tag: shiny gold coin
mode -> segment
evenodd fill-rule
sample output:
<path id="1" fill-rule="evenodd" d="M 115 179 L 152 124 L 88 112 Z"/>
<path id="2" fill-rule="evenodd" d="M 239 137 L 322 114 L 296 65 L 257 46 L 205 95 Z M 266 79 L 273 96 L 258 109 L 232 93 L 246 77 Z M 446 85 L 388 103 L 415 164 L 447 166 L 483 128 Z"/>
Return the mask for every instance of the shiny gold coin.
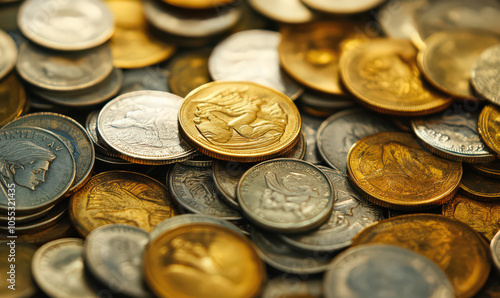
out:
<path id="1" fill-rule="evenodd" d="M 482 52 L 488 48 L 499 43 L 500 39 L 497 35 L 484 31 L 448 31 L 435 33 L 425 40 L 426 47 L 423 51 L 419 53 L 418 62 L 420 68 L 426 79 L 437 88 L 444 92 L 456 97 L 468 99 L 475 99 L 474 93 L 470 84 L 471 72 L 474 64 Z"/>
<path id="2" fill-rule="evenodd" d="M 435 156 L 422 148 L 411 134 L 395 132 L 382 132 L 362 139 L 353 145 L 348 154 L 347 160 L 348 176 L 356 189 L 367 199 L 377 205 L 387 208 L 399 210 L 421 210 L 440 205 L 450 200 L 458 189 L 462 172 L 462 164 Z"/>
<path id="3" fill-rule="evenodd" d="M 236 1 L 234 0 L 163 0 L 163 2 L 167 3 L 167 4 L 181 8 L 190 9 L 204 9 L 215 8 L 219 6 L 230 4 L 231 3 Z"/>
<path id="4" fill-rule="evenodd" d="M 461 194 L 457 194 L 453 199 L 446 204 L 442 206 L 442 214 L 447 217 L 456 219 L 468 225 L 480 234 L 490 241 L 492 240 L 495 235 L 500 229 L 500 203 L 491 203 L 479 202 L 466 197 Z"/>
<path id="5" fill-rule="evenodd" d="M 0 127 L 17 118 L 22 114 L 24 109 L 26 105 L 26 96 L 24 88 L 20 83 L 17 77 L 16 73 L 12 73 L 0 82 Z"/>
<path id="6" fill-rule="evenodd" d="M 113 57 L 113 66 L 120 68 L 139 68 L 155 64 L 167 59 L 176 51 L 174 46 L 156 38 L 148 32 L 147 23 L 144 16 L 141 1 L 119 0 L 107 0 L 106 3 L 112 12 L 115 18 L 115 32 L 111 39 L 110 44 Z"/>
<path id="7" fill-rule="evenodd" d="M 498 155 L 500 155 L 500 110 L 497 106 L 489 105 L 484 107 L 479 117 L 479 121 L 478 130 L 481 137 L 485 144 Z"/>
<path id="8" fill-rule="evenodd" d="M 481 201 L 490 202 L 500 202 L 500 182 L 496 179 L 486 177 L 477 174 L 472 171 L 468 170 L 469 171 L 464 171 L 464 173 L 460 183 L 460 192 L 470 198 Z"/>
<path id="9" fill-rule="evenodd" d="M 301 119 L 298 110 L 293 102 L 282 93 L 274 89 L 250 82 L 224 82 L 220 81 L 206 84 L 194 90 L 186 97 L 179 110 L 179 120 L 181 135 L 196 149 L 204 154 L 217 159 L 245 162 L 251 162 L 260 161 L 281 155 L 291 149 L 298 140 L 301 128 Z"/>
<path id="10" fill-rule="evenodd" d="M 69 209 L 71 220 L 80 234 L 86 236 L 94 229 L 102 225 L 119 223 L 132 225 L 150 232 L 158 223 L 179 213 L 171 198 L 170 193 L 163 184 L 147 176 L 137 173 L 122 171 L 110 171 L 96 175 L 81 189 L 71 197 Z"/>
<path id="11" fill-rule="evenodd" d="M 353 246 L 364 244 L 386 244 L 399 246 L 410 249 L 427 257 L 440 267 L 446 274 L 454 286 L 457 297 L 471 297 L 480 290 L 487 280 L 491 267 L 489 250 L 485 241 L 471 228 L 462 222 L 439 215 L 427 214 L 413 214 L 400 216 L 382 221 L 365 229 L 353 239 Z"/>
<path id="12" fill-rule="evenodd" d="M 202 223 L 204 224 L 189 224 L 164 232 L 150 244 L 145 254 L 144 263 L 145 279 L 154 293 L 160 297 L 257 297 L 261 290 L 266 275 L 264 264 L 258 255 L 254 246 L 247 238 L 234 231 L 218 225 Z"/>
<path id="13" fill-rule="evenodd" d="M 470 164 L 470 169 L 482 176 L 483 176 L 495 179 L 500 179 L 500 161 L 498 160 L 497 160 L 492 162 L 484 164 Z"/>
<path id="14" fill-rule="evenodd" d="M 210 50 L 206 49 L 190 52 L 177 57 L 169 64 L 170 74 L 168 78 L 169 87 L 174 94 L 184 97 L 196 88 L 212 81 L 209 74 L 208 67 L 208 61 L 210 54 Z"/>
<path id="15" fill-rule="evenodd" d="M 452 98 L 436 92 L 424 83 L 421 75 L 416 64 L 417 51 L 410 41 L 391 39 L 373 39 L 360 44 L 356 47 L 349 47 L 343 53 L 340 59 L 340 71 L 342 80 L 349 91 L 353 93 L 360 103 L 368 108 L 380 113 L 404 116 L 415 116 L 429 114 L 444 110 L 452 104 Z"/>

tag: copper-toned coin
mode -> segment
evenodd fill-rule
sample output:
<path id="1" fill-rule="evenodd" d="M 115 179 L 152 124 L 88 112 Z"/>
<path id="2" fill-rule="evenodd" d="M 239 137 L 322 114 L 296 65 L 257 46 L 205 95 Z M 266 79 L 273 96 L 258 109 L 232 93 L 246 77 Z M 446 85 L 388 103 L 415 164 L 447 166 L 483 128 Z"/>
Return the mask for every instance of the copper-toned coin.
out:
<path id="1" fill-rule="evenodd" d="M 496 202 L 500 201 L 500 184 L 497 179 L 485 177 L 477 174 L 473 171 L 468 170 L 463 172 L 464 173 L 460 183 L 460 192 L 469 197 L 476 200 L 488 202 Z"/>
<path id="2" fill-rule="evenodd" d="M 491 241 L 495 235 L 500 229 L 500 215 L 498 211 L 500 210 L 500 203 L 491 203 L 479 202 L 466 197 L 461 194 L 457 194 L 452 200 L 442 206 L 442 215 L 459 220 L 465 223 L 471 227 L 477 232 L 485 237 L 489 241 Z"/>
<path id="3" fill-rule="evenodd" d="M 500 67 L 500 45 L 496 45 L 487 49 L 481 54 L 475 63 L 472 70 L 471 79 L 472 85 L 479 94 L 482 97 L 496 104 L 500 104 L 500 88 L 498 84 L 499 76 L 497 71 Z"/>
<path id="4" fill-rule="evenodd" d="M 462 174 L 462 164 L 440 158 L 423 149 L 417 142 L 411 134 L 394 132 L 382 132 L 362 139 L 354 144 L 350 150 L 347 159 L 348 175 L 355 188 L 367 199 L 377 205 L 387 208 L 399 210 L 419 210 L 426 209 L 443 204 L 452 198 L 458 188 Z"/>
<path id="5" fill-rule="evenodd" d="M 172 93 L 176 94 L 182 97 L 188 95 L 191 91 L 204 84 L 211 82 L 211 79 L 208 70 L 208 61 L 210 54 L 210 49 L 203 49 L 185 53 L 175 57 L 169 65 L 170 73 L 168 77 L 168 83 Z"/>
<path id="6" fill-rule="evenodd" d="M 314 14 L 303 4 L 298 0 L 275 0 L 271 1 L 261 0 L 250 0 L 249 2 L 252 7 L 260 13 L 265 16 L 275 21 L 286 23 L 300 24 L 309 22 L 314 19 Z"/>
<path id="7" fill-rule="evenodd" d="M 488 147 L 492 150 L 498 155 L 500 155 L 500 110 L 497 106 L 491 105 L 487 105 L 482 111 L 479 117 L 478 127 L 478 131 L 482 139 Z"/>
<path id="8" fill-rule="evenodd" d="M 470 169 L 474 171 L 480 175 L 496 179 L 500 179 L 500 161 L 496 160 L 494 161 L 489 163 L 481 164 L 470 164 Z"/>
<path id="9" fill-rule="evenodd" d="M 204 154 L 219 159 L 246 162 L 260 161 L 281 155 L 291 149 L 296 143 L 300 135 L 301 122 L 300 115 L 294 103 L 283 94 L 271 88 L 249 82 L 214 82 L 201 86 L 190 93 L 182 103 L 179 112 L 179 121 L 181 132 L 187 141 L 198 150 Z"/>
<path id="10" fill-rule="evenodd" d="M 6 78 L 0 81 L 0 127 L 13 120 L 20 116 L 23 112 L 27 103 L 26 96 L 24 88 L 20 83 L 15 73 L 12 73 Z"/>
<path id="11" fill-rule="evenodd" d="M 71 197 L 69 209 L 71 218 L 78 231 L 85 236 L 94 229 L 105 224 L 120 223 L 134 225 L 149 232 L 160 222 L 179 213 L 166 187 L 157 181 L 147 176 L 137 173 L 121 171 L 110 171 L 93 176 L 86 185 Z"/>
<path id="12" fill-rule="evenodd" d="M 390 39 L 372 39 L 343 52 L 339 62 L 342 80 L 349 91 L 353 93 L 361 104 L 377 112 L 402 116 L 414 116 L 434 113 L 445 109 L 453 103 L 452 99 L 433 90 L 424 83 L 416 64 L 417 51 L 410 41 Z"/>
<path id="13" fill-rule="evenodd" d="M 31 264 L 33 256 L 36 250 L 36 247 L 30 244 L 20 242 L 14 239 L 0 241 L 0 256 L 3 256 L 0 260 L 0 269 L 5 275 L 0 281 L 0 296 L 4 298 L 34 297 L 38 295 L 36 286 L 31 276 Z"/>
<path id="14" fill-rule="evenodd" d="M 486 281 L 491 268 L 490 257 L 486 242 L 471 228 L 462 222 L 439 215 L 422 214 L 400 216 L 382 221 L 367 228 L 357 235 L 353 241 L 353 246 L 364 244 L 386 244 L 404 247 L 417 252 L 427 257 L 440 267 L 447 275 L 454 287 L 457 297 L 471 297 L 480 290 Z"/>
<path id="15" fill-rule="evenodd" d="M 228 5 L 236 1 L 234 0 L 187 0 L 189 1 L 183 0 L 161 0 L 164 2 L 170 5 L 186 9 L 205 9 L 216 8 L 217 6 Z"/>
<path id="16" fill-rule="evenodd" d="M 500 43 L 500 37 L 490 32 L 482 31 L 463 30 L 461 31 L 448 31 L 435 33 L 425 40 L 426 47 L 423 51 L 419 53 L 418 60 L 419 67 L 427 80 L 438 89 L 451 95 L 456 97 L 468 99 L 475 99 L 474 93 L 470 84 L 471 72 L 474 64 L 482 52 L 490 47 Z"/>
<path id="17" fill-rule="evenodd" d="M 4 31 L 0 29 L 0 51 L 1 55 L 0 62 L 0 79 L 3 79 L 14 67 L 17 61 L 17 47 L 13 39 Z"/>
<path id="18" fill-rule="evenodd" d="M 230 229 L 216 224 L 195 223 L 186 225 L 167 231 L 151 242 L 145 254 L 144 265 L 145 279 L 152 290 L 157 296 L 166 297 L 257 297 L 261 291 L 266 276 L 264 264 L 259 257 L 253 244 L 244 236 Z"/>
<path id="19" fill-rule="evenodd" d="M 316 10 L 328 13 L 337 14 L 350 14 L 357 13 L 369 10 L 379 5 L 386 0 L 360 0 L 356 1 L 344 0 L 338 0 L 334 1 L 328 0 L 300 0 L 305 4 L 310 7 Z"/>

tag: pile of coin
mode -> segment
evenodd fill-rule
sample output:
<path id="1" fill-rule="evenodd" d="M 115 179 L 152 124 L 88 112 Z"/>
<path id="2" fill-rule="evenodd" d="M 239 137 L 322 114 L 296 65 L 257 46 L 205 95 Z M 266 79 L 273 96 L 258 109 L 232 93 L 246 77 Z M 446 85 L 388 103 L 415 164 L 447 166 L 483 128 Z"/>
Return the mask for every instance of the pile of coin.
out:
<path id="1" fill-rule="evenodd" d="M 0 268 L 9 276 L 0 283 L 0 296 L 103 297 L 494 297 L 500 295 L 500 137 L 500 79 L 497 74 L 500 61 L 500 4 L 493 0 L 382 1 L 262 0 L 27 0 L 0 2 L 0 228 Z"/>

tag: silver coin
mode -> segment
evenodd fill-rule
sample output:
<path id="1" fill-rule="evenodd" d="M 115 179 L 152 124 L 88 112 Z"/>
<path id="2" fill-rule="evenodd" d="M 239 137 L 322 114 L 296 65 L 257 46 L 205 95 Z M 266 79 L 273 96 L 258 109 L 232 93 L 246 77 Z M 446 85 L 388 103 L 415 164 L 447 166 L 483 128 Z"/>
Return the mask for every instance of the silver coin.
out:
<path id="1" fill-rule="evenodd" d="M 207 156 L 200 153 L 199 154 L 188 160 L 182 161 L 181 164 L 189 166 L 198 167 L 208 167 L 212 166 L 213 162 L 213 159 Z"/>
<path id="2" fill-rule="evenodd" d="M 310 7 L 316 10 L 328 13 L 337 14 L 350 14 L 357 13 L 369 10 L 374 8 L 384 2 L 386 0 L 359 0 L 355 1 L 345 0 L 337 0 L 333 1 L 329 0 L 300 0 L 305 4 Z"/>
<path id="3" fill-rule="evenodd" d="M 153 229 L 149 235 L 149 240 L 151 242 L 166 231 L 188 224 L 197 223 L 208 223 L 220 225 L 230 229 L 236 232 L 241 234 L 240 229 L 231 223 L 216 217 L 203 214 L 184 214 L 169 218 L 165 220 L 160 223 Z"/>
<path id="4" fill-rule="evenodd" d="M 428 149 L 440 156 L 445 158 L 463 162 L 480 163 L 486 163 L 494 160 L 495 156 L 489 152 L 486 146 L 482 141 L 478 131 L 478 121 L 481 110 L 478 108 L 468 112 L 465 106 L 455 105 L 452 109 L 448 109 L 443 113 L 423 118 L 412 120 L 412 128 L 419 141 Z"/>
<path id="5" fill-rule="evenodd" d="M 305 156 L 307 151 L 307 142 L 305 133 L 302 131 L 299 137 L 299 139 L 296 145 L 288 152 L 279 157 L 286 158 L 304 159 Z"/>
<path id="6" fill-rule="evenodd" d="M 272 298 L 295 297 L 299 297 L 318 298 L 323 297 L 322 292 L 322 280 L 317 278 L 312 278 L 302 279 L 298 277 L 289 277 L 283 276 L 274 278 L 267 283 L 265 288 L 262 294 L 262 298 Z"/>
<path id="7" fill-rule="evenodd" d="M 251 232 L 251 238 L 254 244 L 257 246 L 259 254 L 266 263 L 275 268 L 282 271 L 297 274 L 314 274 L 323 272 L 327 269 L 329 264 L 333 257 L 332 255 L 325 253 L 308 254 L 301 252 L 297 252 L 273 235 L 260 232 L 253 229 Z"/>
<path id="8" fill-rule="evenodd" d="M 484 98 L 495 104 L 500 105 L 500 88 L 498 82 L 498 73 L 497 71 L 500 67 L 500 45 L 496 45 L 484 51 L 477 60 L 473 67 L 471 76 L 474 89 Z"/>
<path id="9" fill-rule="evenodd" d="M 0 29 L 0 79 L 4 78 L 14 67 L 16 65 L 18 53 L 17 47 L 15 43 L 11 37 L 4 31 Z"/>
<path id="10" fill-rule="evenodd" d="M 323 122 L 317 132 L 317 143 L 319 151 L 324 160 L 332 167 L 347 175 L 347 156 L 350 149 L 354 143 L 365 137 L 384 131 L 397 131 L 397 129 L 390 120 L 386 119 L 380 115 L 361 108 L 357 108 L 336 113 Z"/>
<path id="11" fill-rule="evenodd" d="M 280 66 L 278 48 L 281 38 L 281 34 L 277 32 L 265 30 L 246 30 L 234 34 L 230 36 L 215 47 L 210 56 L 208 64 L 210 74 L 213 79 L 219 81 L 248 81 L 258 83 L 265 86 L 270 87 L 282 92 L 293 100 L 297 99 L 303 91 L 303 88 L 293 81 L 281 70 Z"/>
<path id="12" fill-rule="evenodd" d="M 493 238 L 491 241 L 490 246 L 491 251 L 494 264 L 496 268 L 497 272 L 499 272 L 500 274 L 500 230 Z"/>
<path id="13" fill-rule="evenodd" d="M 309 231 L 320 226 L 330 217 L 334 202 L 334 191 L 326 175 L 312 164 L 301 160 L 293 159 L 279 158 L 260 163 L 245 172 L 238 183 L 237 194 L 238 202 L 243 213 L 248 219 L 258 226 L 272 231 L 293 233 Z"/>
<path id="14" fill-rule="evenodd" d="M 178 10 L 168 10 L 160 1 L 150 0 L 143 0 L 143 5 L 145 17 L 152 25 L 159 29 L 168 33 L 184 37 L 204 37 L 221 33 L 236 25 L 242 14 L 241 7 L 237 6 L 220 10 L 213 14 L 203 16 L 190 13 L 182 13 Z"/>
<path id="15" fill-rule="evenodd" d="M 67 202 L 61 202 L 50 209 L 48 213 L 34 221 L 29 222 L 21 224 L 16 221 L 15 227 L 15 231 L 16 235 L 23 235 L 36 233 L 36 232 L 47 229 L 55 225 L 63 219 L 68 214 L 67 209 Z M 9 227 L 0 225 L 0 232 L 9 233 Z"/>
<path id="16" fill-rule="evenodd" d="M 32 273 L 36 283 L 49 297 L 97 297 L 97 293 L 93 291 L 85 278 L 84 272 L 83 251 L 84 240 L 75 238 L 64 238 L 49 242 L 38 249 L 33 256 L 32 267 Z"/>
<path id="17" fill-rule="evenodd" d="M 73 52 L 56 52 L 40 47 L 28 42 L 21 45 L 17 65 L 17 70 L 20 76 L 29 83 L 41 88 L 56 91 L 72 91 L 79 90 L 96 85 L 104 80 L 111 73 L 113 69 L 111 52 L 109 46 L 105 45 L 85 51 Z"/>
<path id="18" fill-rule="evenodd" d="M 240 208 L 237 199 L 237 189 L 238 183 L 243 174 L 249 169 L 255 165 L 255 163 L 245 163 L 226 161 L 219 160 L 215 160 L 212 167 L 213 177 L 215 184 L 217 190 L 224 200 L 232 207 L 238 210 Z"/>
<path id="19" fill-rule="evenodd" d="M 107 166 L 116 166 L 118 167 L 125 166 L 124 170 L 130 169 L 130 166 L 134 165 L 136 165 L 132 163 L 123 159 L 100 154 L 96 152 L 96 160 L 106 165 Z M 106 168 L 106 170 L 110 170 L 108 169 Z"/>
<path id="20" fill-rule="evenodd" d="M 177 202 L 183 207 L 191 212 L 214 216 L 225 219 L 236 220 L 241 219 L 240 214 L 222 201 L 216 190 L 215 184 L 213 179 L 211 167 L 192 167 L 179 164 L 175 164 L 169 173 L 168 180 L 169 187 Z"/>
<path id="21" fill-rule="evenodd" d="M 73 119 L 63 115 L 54 113 L 44 112 L 29 114 L 19 118 L 7 124 L 4 128 L 14 128 L 30 126 L 46 129 L 56 134 L 65 144 L 73 156 L 76 166 L 76 172 L 74 182 L 69 190 L 69 194 L 76 192 L 79 188 L 83 186 L 90 177 L 94 165 L 95 153 L 93 143 L 87 132 L 78 122 Z"/>
<path id="22" fill-rule="evenodd" d="M 83 256 L 86 269 L 100 282 L 115 293 L 132 297 L 148 297 L 152 296 L 145 286 L 143 279 L 143 265 L 142 256 L 146 246 L 149 242 L 149 234 L 145 231 L 134 226 L 119 224 L 110 224 L 94 229 L 85 239 Z"/>
<path id="23" fill-rule="evenodd" d="M 96 0 L 26 0 L 21 7 L 18 16 L 18 26 L 25 36 L 32 41 L 48 48 L 71 51 L 89 49 L 97 46 L 108 40 L 114 32 L 114 18 L 111 11 L 102 1 Z"/>
<path id="24" fill-rule="evenodd" d="M 73 156 L 68 148 L 60 138 L 50 131 L 39 128 L 29 127 L 25 128 L 3 128 L 0 132 L 0 163 L 3 170 L 0 174 L 0 210 L 5 214 L 11 204 L 8 202 L 15 197 L 16 215 L 26 215 L 36 213 L 53 205 L 63 197 L 72 185 L 75 175 L 75 162 Z"/>
<path id="25" fill-rule="evenodd" d="M 46 215 L 49 211 L 55 207 L 56 206 L 50 206 L 48 208 L 36 213 L 24 216 L 15 216 L 15 221 L 16 225 L 31 222 L 40 218 L 41 218 Z M 0 217 L 0 223 L 5 224 L 6 227 L 8 222 L 7 221 L 12 220 L 13 216 L 8 216 L 7 212 L 6 214 L 1 214 Z"/>
<path id="26" fill-rule="evenodd" d="M 310 22 L 314 19 L 314 14 L 303 4 L 298 0 L 275 0 L 271 1 L 261 0 L 249 0 L 250 5 L 257 11 L 263 15 L 275 21 L 282 22 L 282 23 L 299 24 Z"/>
<path id="27" fill-rule="evenodd" d="M 288 235 L 281 235 L 281 239 L 288 244 L 295 247 L 303 250 L 316 251 L 336 251 L 347 247 L 351 244 L 354 237 L 365 228 L 383 219 L 382 209 L 365 201 L 359 195 L 351 186 L 346 175 L 342 172 L 321 166 L 317 167 L 326 174 L 330 181 L 335 192 L 335 199 L 334 208 L 329 220 L 316 230 L 306 234 Z"/>
<path id="28" fill-rule="evenodd" d="M 121 89 L 119 94 L 123 94 L 134 91 L 149 90 L 168 92 L 170 91 L 167 83 L 167 79 L 169 72 L 162 64 L 158 64 L 158 65 L 135 69 L 129 69 L 123 70 L 123 81 Z"/>
<path id="29" fill-rule="evenodd" d="M 99 113 L 99 111 L 91 111 L 87 117 L 86 122 L 86 130 L 93 143 L 96 153 L 100 153 L 107 156 L 112 157 L 118 157 L 118 154 L 114 153 L 106 148 L 99 139 L 97 133 L 97 121 Z"/>
<path id="30" fill-rule="evenodd" d="M 308 115 L 310 114 L 301 113 L 302 126 L 302 130 L 305 134 L 306 139 L 307 143 L 307 150 L 305 155 L 304 160 L 310 162 L 314 164 L 321 164 L 322 160 L 318 151 L 316 139 L 317 131 L 321 125 L 323 121 L 319 118 Z"/>
<path id="31" fill-rule="evenodd" d="M 196 152 L 179 135 L 177 119 L 178 110 L 183 100 L 181 97 L 170 93 L 157 91 L 136 91 L 121 95 L 108 103 L 103 107 L 98 117 L 97 127 L 98 135 L 104 143 L 113 150 L 119 153 L 121 158 L 137 163 L 148 164 L 166 164 L 188 159 Z"/>
<path id="32" fill-rule="evenodd" d="M 396 298 L 431 297 L 436 298 L 455 297 L 453 287 L 444 272 L 430 260 L 422 255 L 401 247 L 386 245 L 364 245 L 351 248 L 340 254 L 332 261 L 324 277 L 324 294 L 326 298 L 335 297 L 351 297 Z"/>

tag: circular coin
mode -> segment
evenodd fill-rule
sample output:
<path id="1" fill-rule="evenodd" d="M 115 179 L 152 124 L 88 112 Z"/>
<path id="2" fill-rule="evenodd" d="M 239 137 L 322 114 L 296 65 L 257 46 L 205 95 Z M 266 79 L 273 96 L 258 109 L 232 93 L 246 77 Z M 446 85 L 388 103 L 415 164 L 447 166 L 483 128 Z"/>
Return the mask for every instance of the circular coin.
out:
<path id="1" fill-rule="evenodd" d="M 276 0 L 272 1 L 260 0 L 249 0 L 250 5 L 257 11 L 263 15 L 275 21 L 284 23 L 297 24 L 301 24 L 306 23 L 312 21 L 315 17 L 313 13 L 305 6 L 298 0 Z"/>
<path id="2" fill-rule="evenodd" d="M 485 144 L 498 155 L 500 155 L 500 110 L 497 106 L 489 105 L 484 108 L 479 116 L 478 127 L 478 132 Z"/>
<path id="3" fill-rule="evenodd" d="M 490 247 L 494 264 L 496 267 L 496 269 L 500 271 L 500 231 L 498 231 L 491 241 Z"/>
<path id="4" fill-rule="evenodd" d="M 47 229 L 55 225 L 64 218 L 67 212 L 67 202 L 61 202 L 50 209 L 50 211 L 42 217 L 30 222 L 21 224 L 14 220 L 15 226 L 13 227 L 6 225 L 0 226 L 0 232 L 11 233 L 12 228 L 14 230 L 16 235 L 20 235 L 33 234 L 39 231 Z"/>
<path id="5" fill-rule="evenodd" d="M 458 189 L 462 173 L 462 164 L 440 158 L 423 149 L 417 142 L 411 134 L 394 132 L 383 132 L 366 137 L 355 143 L 348 153 L 347 165 L 349 179 L 364 198 L 377 205 L 387 208 L 398 210 L 418 210 L 427 209 L 441 205 L 451 199 Z"/>
<path id="6" fill-rule="evenodd" d="M 169 64 L 170 72 L 168 79 L 169 86 L 173 93 L 183 97 L 187 95 L 193 90 L 202 85 L 211 82 L 211 79 L 208 70 L 208 61 L 211 51 L 207 49 L 200 50 L 189 52 L 175 57 Z"/>
<path id="7" fill-rule="evenodd" d="M 213 174 L 213 178 L 218 192 L 227 203 L 232 207 L 238 210 L 240 209 L 239 204 L 237 200 L 237 189 L 238 183 L 243 174 L 249 169 L 255 165 L 255 163 L 243 163 L 228 161 L 216 160 L 213 164 L 212 170 Z"/>
<path id="8" fill-rule="evenodd" d="M 33 256 L 36 250 L 36 246 L 18 241 L 6 241 L 0 241 L 0 256 L 3 256 L 0 260 L 0 270 L 7 274 L 0 281 L 0 296 L 4 298 L 34 297 L 38 295 L 36 286 L 31 277 L 31 264 Z"/>
<path id="9" fill-rule="evenodd" d="M 183 0 L 161 0 L 164 2 L 170 5 L 186 9 L 206 9 L 215 8 L 218 6 L 226 5 L 230 5 L 232 3 L 236 1 L 234 0 L 191 0 L 187 1 Z"/>
<path id="10" fill-rule="evenodd" d="M 500 179 L 500 161 L 496 160 L 494 161 L 489 163 L 483 164 L 470 164 L 470 169 L 474 171 L 480 175 L 483 176 L 496 179 Z"/>
<path id="11" fill-rule="evenodd" d="M 123 94 L 134 91 L 150 90 L 169 92 L 169 89 L 167 85 L 167 78 L 170 72 L 165 68 L 163 64 L 158 65 L 135 69 L 128 69 L 123 71 L 124 76 L 123 81 L 122 87 L 119 94 Z"/>
<path id="12" fill-rule="evenodd" d="M 482 53 L 477 60 L 472 68 L 471 81 L 474 88 L 482 97 L 497 105 L 500 104 L 500 88 L 497 83 L 498 81 L 496 75 L 495 77 L 496 70 L 500 68 L 500 45 L 496 45 L 489 48 Z"/>
<path id="13" fill-rule="evenodd" d="M 333 1 L 327 0 L 300 0 L 305 4 L 310 7 L 316 10 L 328 13 L 337 14 L 352 14 L 361 12 L 369 10 L 374 8 L 384 2 L 386 0 L 357 0 L 359 1 L 339 0 Z"/>
<path id="14" fill-rule="evenodd" d="M 17 47 L 13 39 L 4 31 L 0 29 L 0 79 L 3 79 L 14 67 L 17 61 L 18 52 Z"/>
<path id="15" fill-rule="evenodd" d="M 485 177 L 477 174 L 469 170 L 464 172 L 463 176 L 460 182 L 460 192 L 461 192 L 468 197 L 473 198 L 471 199 L 487 202 L 500 202 L 500 184 L 497 179 Z"/>
<path id="16" fill-rule="evenodd" d="M 23 112 L 27 103 L 26 96 L 24 88 L 19 81 L 16 74 L 14 72 L 0 82 L 0 127 L 13 120 L 20 116 Z"/>

